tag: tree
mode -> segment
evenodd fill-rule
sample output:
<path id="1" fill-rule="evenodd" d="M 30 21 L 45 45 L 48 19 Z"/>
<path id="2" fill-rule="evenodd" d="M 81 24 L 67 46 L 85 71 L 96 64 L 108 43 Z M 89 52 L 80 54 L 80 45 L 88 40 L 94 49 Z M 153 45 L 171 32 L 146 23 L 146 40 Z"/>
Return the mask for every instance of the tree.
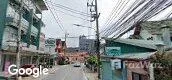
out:
<path id="1" fill-rule="evenodd" d="M 159 54 L 161 53 L 156 53 L 155 56 L 152 57 L 151 60 L 152 63 L 159 63 L 161 67 L 156 67 L 154 68 L 154 72 L 155 80 L 172 80 L 172 54 L 171 53 L 167 53 Z"/>
<path id="2" fill-rule="evenodd" d="M 88 64 L 93 65 L 95 64 L 96 66 L 98 64 L 98 60 L 96 56 L 90 56 L 87 61 Z"/>

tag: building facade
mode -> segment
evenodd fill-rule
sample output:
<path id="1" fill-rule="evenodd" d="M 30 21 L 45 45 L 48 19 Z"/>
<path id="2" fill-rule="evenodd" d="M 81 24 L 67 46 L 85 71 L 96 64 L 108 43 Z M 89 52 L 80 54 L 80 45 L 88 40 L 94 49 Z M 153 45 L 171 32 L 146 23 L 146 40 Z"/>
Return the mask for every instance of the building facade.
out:
<path id="1" fill-rule="evenodd" d="M 149 63 L 148 59 L 154 54 L 155 54 L 157 48 L 156 44 L 159 44 L 164 42 L 143 40 L 131 39 L 119 39 L 113 40 L 109 39 L 109 41 L 107 38 L 106 43 L 104 47 L 105 52 L 101 55 L 101 61 L 102 65 L 101 72 L 101 80 L 148 80 L 150 74 L 149 73 L 150 68 L 148 67 L 142 66 L 138 68 L 134 66 L 136 65 L 134 64 L 143 63 L 141 62 L 146 62 L 145 64 Z M 137 78 L 139 75 L 139 79 Z"/>
<path id="2" fill-rule="evenodd" d="M 46 43 L 45 35 L 46 34 L 42 33 L 40 35 L 40 40 L 39 49 L 40 51 L 44 51 L 45 53 L 45 41 Z"/>
<path id="3" fill-rule="evenodd" d="M 172 27 L 171 20 L 163 20 L 161 21 L 147 21 L 138 23 L 135 27 L 134 34 L 129 37 L 132 39 L 139 39 L 146 40 L 159 41 L 163 41 L 166 46 L 166 47 L 170 48 L 172 46 L 171 42 L 172 44 Z"/>
<path id="4" fill-rule="evenodd" d="M 22 9 L 21 28 L 21 50 L 22 58 L 24 58 L 25 59 L 21 59 L 21 65 L 24 64 L 28 64 L 34 62 L 33 60 L 32 62 L 33 55 L 37 55 L 36 53 L 40 52 L 39 51 L 40 42 L 41 28 L 42 26 L 43 28 L 44 24 L 42 21 L 42 12 L 43 10 L 47 10 L 47 8 L 43 0 L 23 0 L 23 3 L 24 5 Z M 19 8 L 21 4 L 21 0 L 0 0 L 0 13 L 0 47 L 0 62 L 1 66 L 0 67 L 0 71 L 4 71 L 5 69 L 5 64 L 7 67 L 7 64 L 15 64 L 16 62 L 16 56 L 17 42 L 17 38 L 18 34 L 17 34 L 19 26 L 18 27 L 19 17 Z M 23 57 L 24 56 L 26 57 Z"/>
<path id="5" fill-rule="evenodd" d="M 86 36 L 80 36 L 79 39 L 79 52 L 86 52 L 90 54 L 93 53 L 95 53 L 95 49 L 96 51 L 95 46 L 95 40 L 93 39 L 87 39 Z"/>
<path id="6" fill-rule="evenodd" d="M 71 54 L 74 53 L 79 52 L 79 47 L 70 47 L 68 48 L 67 48 L 66 52 Z"/>
<path id="7" fill-rule="evenodd" d="M 51 55 L 56 54 L 57 56 L 56 50 L 55 50 L 57 45 L 56 44 L 56 39 L 52 38 L 48 38 L 50 39 L 46 39 L 45 44 L 45 52 L 50 54 Z"/>

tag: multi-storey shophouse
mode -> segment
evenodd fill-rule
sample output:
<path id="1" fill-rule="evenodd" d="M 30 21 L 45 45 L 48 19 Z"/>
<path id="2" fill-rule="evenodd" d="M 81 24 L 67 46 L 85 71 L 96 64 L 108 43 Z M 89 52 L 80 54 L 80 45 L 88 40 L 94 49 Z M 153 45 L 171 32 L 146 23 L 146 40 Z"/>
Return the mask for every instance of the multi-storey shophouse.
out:
<path id="1" fill-rule="evenodd" d="M 20 44 L 21 50 L 21 65 L 26 64 L 31 64 L 32 62 L 36 62 L 34 56 L 38 54 L 39 54 L 40 37 L 41 33 L 41 27 L 45 26 L 44 25 L 44 23 L 42 21 L 42 12 L 43 10 L 47 10 L 47 8 L 43 0 L 24 0 L 22 1 L 24 5 L 25 6 L 23 6 L 21 22 L 22 29 L 21 30 L 21 46 Z M 16 63 L 16 59 L 17 39 L 18 34 L 17 34 L 19 26 L 18 27 L 19 17 L 19 8 L 21 4 L 21 0 L 0 0 L 0 65 L 0 71 L 4 71 L 10 64 L 14 64 Z"/>

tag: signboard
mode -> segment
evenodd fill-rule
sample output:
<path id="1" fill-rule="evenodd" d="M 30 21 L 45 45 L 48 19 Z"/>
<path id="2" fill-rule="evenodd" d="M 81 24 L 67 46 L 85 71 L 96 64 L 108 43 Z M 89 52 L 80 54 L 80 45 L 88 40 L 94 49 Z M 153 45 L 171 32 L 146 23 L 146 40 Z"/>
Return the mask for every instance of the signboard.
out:
<path id="1" fill-rule="evenodd" d="M 45 41 L 45 45 L 48 46 L 53 46 L 53 48 L 56 44 L 56 39 L 48 39 Z"/>
<path id="2" fill-rule="evenodd" d="M 56 46 L 56 39 L 52 38 L 50 38 L 46 40 L 45 43 L 45 52 L 49 52 L 51 54 L 55 53 L 56 51 L 55 52 Z"/>
<path id="3" fill-rule="evenodd" d="M 109 56 L 117 56 L 121 54 L 121 48 L 119 47 L 106 47 L 105 50 L 106 53 L 105 54 Z"/>
<path id="4" fill-rule="evenodd" d="M 112 70 L 119 69 L 123 68 L 122 67 L 121 64 L 121 60 L 119 59 L 115 59 L 111 60 L 111 66 Z"/>

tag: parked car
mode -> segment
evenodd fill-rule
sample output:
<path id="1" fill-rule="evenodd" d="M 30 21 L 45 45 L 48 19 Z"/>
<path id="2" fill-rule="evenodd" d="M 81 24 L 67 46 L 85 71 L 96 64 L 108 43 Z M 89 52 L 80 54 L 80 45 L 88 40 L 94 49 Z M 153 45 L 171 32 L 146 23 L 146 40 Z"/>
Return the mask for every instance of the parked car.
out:
<path id="1" fill-rule="evenodd" d="M 28 68 L 32 68 L 30 69 L 36 68 L 36 65 L 34 64 L 24 64 L 26 65 L 22 65 L 21 68 L 27 69 Z M 23 75 L 20 76 L 24 77 L 28 77 L 30 75 L 25 75 L 27 74 Z M 32 73 L 32 75 L 33 75 L 33 74 Z"/>
<path id="2" fill-rule="evenodd" d="M 74 67 L 81 67 L 81 63 L 80 62 L 76 62 L 74 65 Z"/>

